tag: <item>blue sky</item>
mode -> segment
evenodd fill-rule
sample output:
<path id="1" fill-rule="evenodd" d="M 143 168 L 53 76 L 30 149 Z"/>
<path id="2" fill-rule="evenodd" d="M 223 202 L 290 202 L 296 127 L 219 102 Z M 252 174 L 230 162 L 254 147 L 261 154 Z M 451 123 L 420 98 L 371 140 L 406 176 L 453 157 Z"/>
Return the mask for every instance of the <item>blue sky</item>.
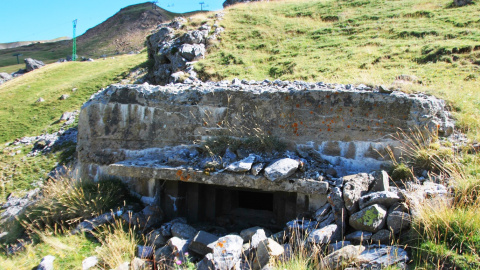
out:
<path id="1" fill-rule="evenodd" d="M 0 0 L 0 43 L 20 41 L 45 40 L 52 39 L 64 36 L 72 37 L 72 21 L 77 18 L 77 36 L 81 35 L 87 30 L 104 21 L 124 7 L 135 4 L 147 2 L 150 1 L 122 0 L 10 0 Z M 158 5 L 163 8 L 172 12 L 180 13 L 192 11 L 200 9 L 200 1 L 205 3 L 204 9 L 211 10 L 217 10 L 222 9 L 223 0 L 158 0 Z"/>

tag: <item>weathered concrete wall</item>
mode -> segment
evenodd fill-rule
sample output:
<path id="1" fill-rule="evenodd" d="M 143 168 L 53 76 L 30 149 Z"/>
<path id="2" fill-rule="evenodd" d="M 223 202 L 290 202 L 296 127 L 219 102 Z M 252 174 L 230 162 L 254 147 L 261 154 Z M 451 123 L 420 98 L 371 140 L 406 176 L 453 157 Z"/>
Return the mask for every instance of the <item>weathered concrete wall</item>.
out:
<path id="1" fill-rule="evenodd" d="M 94 96 L 82 108 L 79 121 L 78 150 L 81 166 L 84 172 L 93 165 L 109 165 L 136 156 L 148 153 L 149 149 L 186 144 L 202 141 L 211 136 L 224 135 L 239 137 L 251 136 L 257 128 L 261 133 L 275 136 L 288 143 L 291 150 L 300 145 L 305 145 L 314 149 L 333 164 L 351 171 L 378 169 L 384 160 L 379 154 L 386 145 L 394 146 L 398 143 L 390 136 L 400 129 L 406 130 L 417 127 L 426 127 L 432 130 L 438 130 L 440 134 L 448 135 L 452 132 L 453 124 L 445 110 L 443 101 L 427 95 L 411 95 L 399 92 L 386 94 L 347 85 L 312 84 L 301 82 L 290 83 L 281 81 L 246 84 L 239 81 L 235 84 L 221 83 L 205 83 L 196 85 L 180 84 L 164 86 L 138 85 L 113 85 Z"/>

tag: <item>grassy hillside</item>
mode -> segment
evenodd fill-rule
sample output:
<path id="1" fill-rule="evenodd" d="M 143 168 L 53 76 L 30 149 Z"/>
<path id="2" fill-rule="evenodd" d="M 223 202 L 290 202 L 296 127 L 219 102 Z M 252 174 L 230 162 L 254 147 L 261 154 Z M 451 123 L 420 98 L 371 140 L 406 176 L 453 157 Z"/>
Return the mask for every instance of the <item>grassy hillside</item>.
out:
<path id="1" fill-rule="evenodd" d="M 382 84 L 407 91 L 419 91 L 431 93 L 451 101 L 460 127 L 471 133 L 471 138 L 480 139 L 480 108 L 479 104 L 480 94 L 480 4 L 451 8 L 451 0 L 351 0 L 292 1 L 286 0 L 236 5 L 226 9 L 225 19 L 220 23 L 226 29 L 219 44 L 211 48 L 208 57 L 196 64 L 204 79 L 231 79 L 235 77 L 262 80 L 266 78 L 273 79 L 319 81 L 342 83 L 362 83 L 370 85 Z M 402 74 L 416 76 L 413 82 L 395 80 Z"/>
<path id="2" fill-rule="evenodd" d="M 32 149 L 32 145 L 13 147 L 5 146 L 5 142 L 10 142 L 17 138 L 25 136 L 34 136 L 47 132 L 51 132 L 60 128 L 62 124 L 58 121 L 63 112 L 79 110 L 82 104 L 94 93 L 112 83 L 117 83 L 127 75 L 131 69 L 144 65 L 146 58 L 146 53 L 132 55 L 128 55 L 91 62 L 72 62 L 51 64 L 0 85 L 0 169 L 0 202 L 4 201 L 9 192 L 20 192 L 34 188 L 38 181 L 42 181 L 55 166 L 65 158 L 64 151 L 70 151 L 74 149 L 62 149 L 58 152 L 47 155 L 28 157 L 27 155 Z M 71 96 L 65 100 L 58 99 L 64 94 Z M 41 96 L 46 102 L 35 103 Z M 76 88 L 75 93 L 71 90 Z"/>
<path id="3" fill-rule="evenodd" d="M 12 140 L 19 137 L 38 134 L 48 129 L 48 127 L 57 121 L 63 112 L 77 110 L 94 93 L 103 87 L 116 82 L 133 68 L 146 61 L 146 55 L 142 54 L 128 55 L 91 62 L 72 62 L 51 64 L 0 85 L 0 131 L 0 143 Z M 63 100 L 59 99 L 62 94 L 70 95 L 69 99 Z M 41 96 L 46 102 L 35 103 Z M 75 92 L 71 92 L 73 88 L 77 88 Z"/>
<path id="4" fill-rule="evenodd" d="M 172 19 L 173 17 L 183 15 L 169 12 L 160 8 L 154 10 L 151 3 L 146 3 L 129 6 L 122 9 L 117 13 L 102 23 L 90 29 L 85 33 L 77 38 L 77 56 L 81 56 L 97 58 L 104 54 L 109 55 L 120 53 L 127 53 L 131 51 L 139 51 L 144 48 L 145 38 L 158 24 Z M 23 54 L 20 59 L 31 58 L 41 60 L 47 63 L 51 63 L 72 54 L 72 40 L 65 40 L 56 42 L 29 44 L 31 45 L 1 50 L 0 51 L 0 72 L 13 72 L 12 67 L 1 68 L 17 64 L 17 60 L 12 54 L 19 53 Z"/>

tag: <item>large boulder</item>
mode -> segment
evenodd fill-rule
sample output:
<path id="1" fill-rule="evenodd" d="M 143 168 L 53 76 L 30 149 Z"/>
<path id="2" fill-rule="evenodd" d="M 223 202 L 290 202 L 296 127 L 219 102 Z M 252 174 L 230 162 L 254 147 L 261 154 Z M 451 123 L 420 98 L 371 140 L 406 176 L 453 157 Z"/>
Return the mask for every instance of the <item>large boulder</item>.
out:
<path id="1" fill-rule="evenodd" d="M 26 70 L 29 72 L 35 69 L 39 69 L 41 67 L 45 65 L 42 61 L 36 60 L 31 58 L 28 58 L 24 59 L 26 66 Z"/>
<path id="2" fill-rule="evenodd" d="M 218 239 L 217 241 L 207 246 L 213 250 L 212 253 L 207 254 L 204 259 L 197 264 L 197 270 L 222 269 L 238 269 L 240 264 L 240 260 L 242 252 L 243 240 L 240 236 L 236 235 L 228 235 Z"/>
<path id="3" fill-rule="evenodd" d="M 387 209 L 380 205 L 376 204 L 365 208 L 358 212 L 350 216 L 349 221 L 350 226 L 359 231 L 376 232 L 383 228 L 386 222 Z"/>
<path id="4" fill-rule="evenodd" d="M 189 61 L 192 61 L 197 60 L 203 58 L 206 52 L 205 45 L 203 44 L 192 44 L 194 45 L 188 44 L 183 44 L 179 49 L 179 53 L 180 53 L 182 57 Z"/>
<path id="5" fill-rule="evenodd" d="M 285 251 L 284 247 L 273 240 L 269 238 L 265 239 L 258 244 L 256 255 L 256 259 L 254 260 L 253 267 L 254 270 L 259 270 L 264 268 L 268 263 L 276 258 L 280 257 Z"/>
<path id="6" fill-rule="evenodd" d="M 357 246 L 349 245 L 335 251 L 322 259 L 321 258 L 320 265 L 320 269 L 329 269 L 333 270 L 346 268 L 349 264 L 354 263 L 365 248 L 365 247 L 361 246 Z"/>
<path id="7" fill-rule="evenodd" d="M 403 249 L 398 247 L 392 246 L 383 246 L 371 245 L 364 250 L 357 258 L 357 263 L 361 265 L 361 269 L 384 269 L 389 266 L 394 265 L 399 263 L 403 263 L 407 262 L 409 258 L 407 252 Z"/>
<path id="8" fill-rule="evenodd" d="M 402 230 L 409 228 L 411 224 L 411 218 L 409 214 L 401 211 L 393 211 L 388 215 L 387 220 L 387 227 L 395 233 L 397 233 L 401 231 Z"/>
<path id="9" fill-rule="evenodd" d="M 389 189 L 389 177 L 387 172 L 383 170 L 379 171 L 375 171 L 372 175 L 374 179 L 373 184 L 370 190 L 370 191 L 374 192 L 381 191 L 388 191 Z"/>
<path id="10" fill-rule="evenodd" d="M 186 240 L 191 239 L 195 237 L 198 231 L 190 225 L 181 223 L 176 223 L 172 225 L 171 230 L 172 235 Z"/>
<path id="11" fill-rule="evenodd" d="M 359 201 L 360 210 L 361 209 L 376 204 L 380 204 L 389 207 L 395 203 L 399 202 L 401 199 L 398 195 L 398 194 L 393 192 L 387 191 L 383 191 L 381 192 L 377 192 L 371 193 L 361 197 Z"/>
<path id="12" fill-rule="evenodd" d="M 240 235 L 244 241 L 244 243 L 250 242 L 252 240 L 252 236 L 256 234 L 259 230 L 264 230 L 260 227 L 256 226 L 257 227 L 253 227 L 245 229 L 240 232 Z"/>
<path id="13" fill-rule="evenodd" d="M 343 197 L 345 204 L 346 209 L 350 214 L 358 211 L 359 207 L 358 202 L 362 196 L 368 192 L 370 184 L 373 182 L 373 177 L 365 173 L 354 174 L 356 175 L 343 176 L 344 184 L 343 193 Z"/>
<path id="14" fill-rule="evenodd" d="M 335 236 L 338 228 L 336 224 L 332 224 L 320 229 L 313 230 L 308 236 L 307 240 L 309 243 L 316 244 L 328 244 L 332 242 L 333 242 Z"/>
<path id="15" fill-rule="evenodd" d="M 253 163 L 254 163 L 256 158 L 255 155 L 249 155 L 249 156 L 239 161 L 232 163 L 226 167 L 227 172 L 228 171 L 235 172 L 249 172 L 252 167 Z"/>
<path id="16" fill-rule="evenodd" d="M 209 253 L 213 252 L 213 249 L 208 245 L 210 245 L 218 240 L 218 237 L 214 235 L 204 231 L 199 231 L 196 235 L 192 240 L 189 246 L 189 250 L 190 250 L 200 255 L 204 256 Z"/>

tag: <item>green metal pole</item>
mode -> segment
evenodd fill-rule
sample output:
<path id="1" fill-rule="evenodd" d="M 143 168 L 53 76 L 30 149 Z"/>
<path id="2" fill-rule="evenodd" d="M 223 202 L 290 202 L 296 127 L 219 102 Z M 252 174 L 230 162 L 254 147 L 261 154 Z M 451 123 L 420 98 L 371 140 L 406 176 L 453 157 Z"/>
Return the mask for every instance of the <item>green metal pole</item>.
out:
<path id="1" fill-rule="evenodd" d="M 76 61 L 77 57 L 76 48 L 76 30 L 77 20 L 76 18 L 73 22 L 73 40 L 72 57 L 72 61 Z"/>

